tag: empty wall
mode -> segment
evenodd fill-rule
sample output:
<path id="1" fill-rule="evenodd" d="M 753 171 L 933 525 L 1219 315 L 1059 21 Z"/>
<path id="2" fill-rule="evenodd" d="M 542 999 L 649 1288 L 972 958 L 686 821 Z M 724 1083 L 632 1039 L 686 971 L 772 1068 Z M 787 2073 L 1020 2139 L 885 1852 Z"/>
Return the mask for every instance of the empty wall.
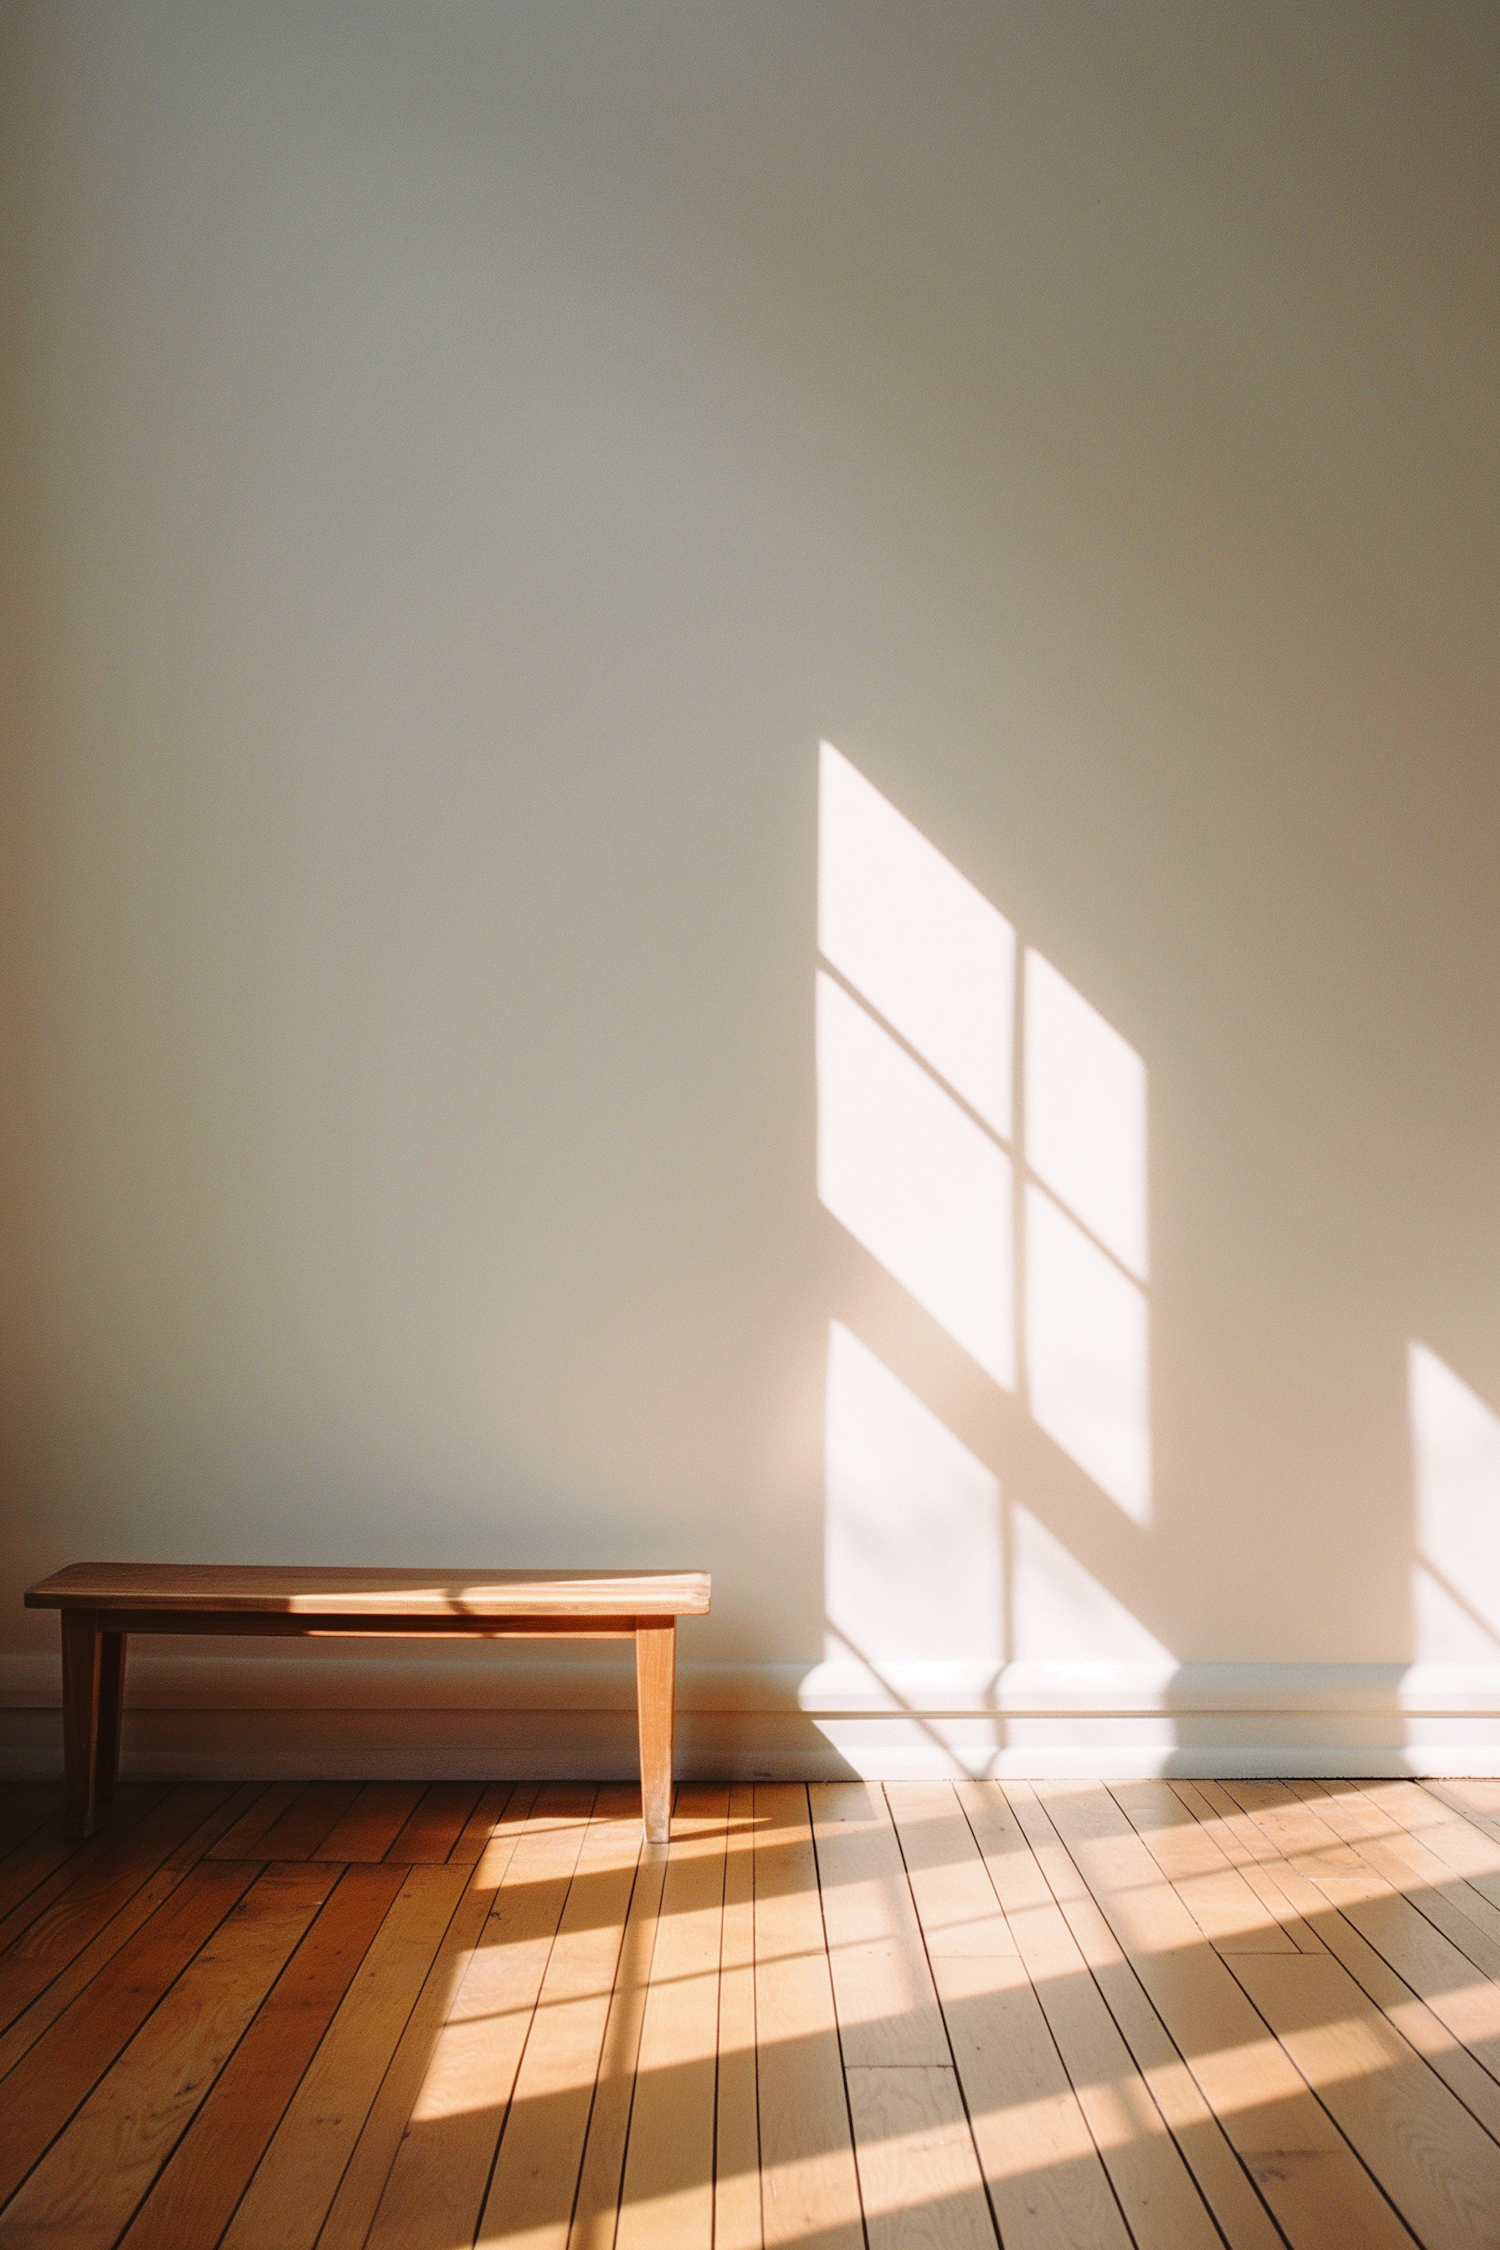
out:
<path id="1" fill-rule="evenodd" d="M 707 1565 L 715 1614 L 683 1632 L 684 1759 L 719 1772 L 1190 1764 L 1495 1764 L 1500 1586 L 1450 1584 L 1500 1513 L 1484 1432 L 1500 1405 L 1500 979 L 1495 629 L 1499 19 L 1484 6 L 680 5 L 200 6 L 8 11 L 6 570 L 7 1470 L 0 1725 L 15 1770 L 56 1757 L 53 1625 L 19 1608 L 31 1579 L 78 1558 Z M 818 744 L 825 738 L 1139 1058 L 1148 1092 L 1149 1504 L 1125 1506 L 1044 1426 L 1021 1369 L 996 1373 L 818 1197 Z M 590 1668 L 162 1647 L 139 1669 L 129 1755 L 180 1770 L 593 1770 L 629 1758 L 628 1682 Z M 824 1621 L 831 1348 L 836 1369 L 876 1366 L 920 1469 L 924 1429 L 986 1518 L 995 1617 L 933 1644 L 933 1609 L 977 1567 L 956 1530 L 911 1598 L 924 1617 L 862 1670 Z"/>

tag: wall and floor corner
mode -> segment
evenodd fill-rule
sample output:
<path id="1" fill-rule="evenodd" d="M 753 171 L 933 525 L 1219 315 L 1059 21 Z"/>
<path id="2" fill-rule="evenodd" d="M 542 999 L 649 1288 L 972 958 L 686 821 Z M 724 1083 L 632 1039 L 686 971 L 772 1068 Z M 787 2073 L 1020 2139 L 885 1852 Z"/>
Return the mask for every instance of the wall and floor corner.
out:
<path id="1" fill-rule="evenodd" d="M 19 1608 L 23 1585 L 72 1558 L 707 1565 L 715 1615 L 683 1636 L 682 1763 L 704 1773 L 1500 1770 L 1500 1038 L 1496 616 L 1500 19 L 1486 6 L 905 5 L 208 7 L 5 8 L 5 1508 L 0 1757 L 16 1773 L 58 1756 L 53 1627 Z M 161 1645 L 136 1666 L 126 1756 L 140 1767 L 251 1774 L 627 1770 L 629 1682 L 606 1665 Z"/>

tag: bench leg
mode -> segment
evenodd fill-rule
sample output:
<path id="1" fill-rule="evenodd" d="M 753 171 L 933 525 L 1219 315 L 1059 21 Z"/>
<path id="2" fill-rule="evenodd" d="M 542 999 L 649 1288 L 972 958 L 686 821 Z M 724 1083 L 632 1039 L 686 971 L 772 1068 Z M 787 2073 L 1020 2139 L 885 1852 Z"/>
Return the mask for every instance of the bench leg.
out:
<path id="1" fill-rule="evenodd" d="M 673 1743 L 675 1700 L 675 1617 L 656 1621 L 639 1623 L 636 1630 L 636 1659 L 642 1805 L 645 1836 L 649 1843 L 669 1842 L 673 1775 Z"/>
<path id="2" fill-rule="evenodd" d="M 97 1800 L 100 1701 L 102 1659 L 100 1623 L 96 1613 L 65 1609 L 61 1613 L 63 1713 L 66 1811 L 69 1828 L 77 1835 L 88 1836 L 93 1829 Z"/>
<path id="3" fill-rule="evenodd" d="M 118 1772 L 127 1636 L 123 1633 L 106 1630 L 101 1633 L 98 1745 L 96 1761 L 96 1800 L 101 1806 L 112 1802 Z"/>

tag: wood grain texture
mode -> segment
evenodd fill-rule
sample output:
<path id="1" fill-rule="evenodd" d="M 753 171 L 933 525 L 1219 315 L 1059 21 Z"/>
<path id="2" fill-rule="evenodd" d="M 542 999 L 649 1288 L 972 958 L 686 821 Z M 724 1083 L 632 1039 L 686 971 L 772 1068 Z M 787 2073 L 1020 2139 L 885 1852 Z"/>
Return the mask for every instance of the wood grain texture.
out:
<path id="1" fill-rule="evenodd" d="M 1301 1951 L 1319 1952 L 1324 1944 L 1311 1923 L 1293 1906 L 1294 1897 L 1307 1897 L 1304 1889 L 1289 1890 L 1281 1878 L 1284 1871 L 1278 1852 L 1252 1821 L 1218 1785 L 1209 1781 L 1191 1782 L 1174 1778 L 1169 1785 L 1191 1815 L 1207 1828 L 1230 1863 L 1235 1865 Z"/>
<path id="2" fill-rule="evenodd" d="M 815 1785 L 809 1793 L 834 1997 L 865 2224 L 871 2250 L 918 2243 L 948 2250 L 992 2250 L 996 2236 L 907 1873 L 884 1791 L 876 1784 Z"/>
<path id="3" fill-rule="evenodd" d="M 1256 1826 L 1284 1850 L 1292 1881 L 1304 1880 L 1327 1909 L 1338 1907 L 1343 1924 L 1370 1929 L 1383 1901 L 1399 1893 L 1471 1968 L 1458 1978 L 1459 1985 L 1500 1977 L 1500 1919 L 1487 1901 L 1422 1842 L 1369 1809 L 1315 1792 L 1310 1802 L 1295 1789 L 1283 1784 L 1232 1785 L 1235 1800 L 1253 1805 Z M 1335 1940 L 1336 1924 L 1318 1923 L 1327 1944 L 1344 1959 L 1348 1949 Z M 1380 1918 L 1389 1937 L 1394 1921 L 1388 1912 Z M 1421 1933 L 1408 1924 L 1408 1937 L 1415 1941 Z"/>
<path id="4" fill-rule="evenodd" d="M 642 1818 L 647 1841 L 665 1844 L 670 1834 L 672 1800 L 675 1702 L 676 1622 L 640 1620 L 635 1637 L 638 1725 Z"/>
<path id="5" fill-rule="evenodd" d="M 132 2038 L 173 1983 L 258 1876 L 258 1866 L 206 1862 L 194 1870 L 30 2050 L 5 2081 L 6 2100 L 0 2107 L 0 2202 L 11 2195 Z"/>
<path id="6" fill-rule="evenodd" d="M 227 1783 L 178 1788 L 148 1813 L 130 1832 L 99 1837 L 96 1851 L 72 1864 L 72 1880 L 48 1887 L 48 1902 L 27 1917 L 15 1916 L 0 1931 L 9 1941 L 0 1957 L 0 2022 L 8 2025 L 57 1978 L 87 1945 L 127 1906 L 141 1884 L 174 1858 L 196 1834 L 201 1840 L 204 1822 L 234 1794 Z M 35 1894 L 27 1905 L 38 1906 Z"/>
<path id="7" fill-rule="evenodd" d="M 1440 1799 L 1414 1782 L 1370 1781 L 1352 1784 L 1389 1823 L 1393 1832 L 1402 1831 L 1425 1847 L 1454 1874 L 1465 1879 L 1490 1908 L 1500 1912 L 1500 1843 L 1484 1825 L 1458 1818 Z"/>
<path id="8" fill-rule="evenodd" d="M 174 2250 L 191 2240 L 218 2241 L 395 1897 L 401 1878 L 398 1870 L 356 1868 L 339 1880 L 121 2239 L 129 2250 Z M 323 1870 L 310 1870 L 307 1879 L 315 1893 L 326 1878 Z"/>
<path id="9" fill-rule="evenodd" d="M 351 1782 L 317 1781 L 304 1784 L 279 1816 L 261 1835 L 255 1847 L 257 1856 L 279 1860 L 309 1858 L 352 1807 L 360 1795 L 361 1784 Z"/>
<path id="10" fill-rule="evenodd" d="M 569 2250 L 613 2250 L 618 2222 L 626 2149 L 638 2056 L 668 1860 L 667 1848 L 643 1840 L 608 2009 L 594 2097 L 569 2236 Z"/>
<path id="11" fill-rule="evenodd" d="M 529 2250 L 566 2250 L 625 1923 L 643 1842 L 634 1791 L 617 1787 L 601 1791 L 581 1847 L 545 1971 L 535 2016 L 508 2109 L 475 2240 L 480 2244 L 523 2241 Z"/>
<path id="12" fill-rule="evenodd" d="M 1500 1843 L 1500 1783 L 1492 1779 L 1465 1779 L 1446 1780 L 1429 1778 L 1421 1784 L 1424 1792 L 1449 1811 L 1454 1812 L 1473 1827 Z"/>
<path id="13" fill-rule="evenodd" d="M 256 1856 L 262 1840 L 300 1794 L 304 1784 L 288 1781 L 269 1784 L 209 1848 L 207 1856 L 234 1859 Z"/>
<path id="14" fill-rule="evenodd" d="M 375 2213 L 367 2241 L 381 2250 L 450 2250 L 454 2243 L 472 2242 L 518 2069 L 594 1803 L 593 1787 L 555 1784 L 543 1788 L 517 1825 L 519 1833 L 430 2049 L 406 2127 Z M 411 1878 L 458 1874 L 458 1870 L 413 1869 Z"/>
<path id="15" fill-rule="evenodd" d="M 318 2250 L 356 2250 L 365 2242 L 422 2088 L 430 2062 L 458 1986 L 535 1801 L 538 1786 L 529 1783 L 509 1792 L 474 1863 L 459 1863 L 469 1870 L 463 1894 L 435 1955 L 358 2138 L 318 2240 Z"/>
<path id="16" fill-rule="evenodd" d="M 1446 1887 L 1419 1878 L 1412 1898 L 1400 1886 L 1413 1878 L 1405 1853 L 1392 1852 L 1383 1836 L 1360 1837 L 1367 1815 L 1362 1808 L 1315 1798 L 1308 1809 L 1325 1815 L 1334 1832 L 1354 1837 L 1378 1882 L 1325 1877 L 1318 1891 L 1340 1914 L 1332 1929 L 1346 1923 L 1397 1973 L 1412 1993 L 1419 1995 L 1444 2029 L 1500 2083 L 1500 1947 L 1450 1904 Z M 1345 1952 L 1330 1934 L 1329 1947 L 1345 1960 Z"/>
<path id="17" fill-rule="evenodd" d="M 261 1612 L 288 1615 L 373 1615 L 470 1617 L 575 1614 L 707 1614 L 711 1593 L 710 1574 L 700 1570 L 440 1570 L 314 1566 L 213 1566 L 80 1563 L 65 1568 L 27 1590 L 25 1605 L 86 1613 L 133 1611 Z"/>
<path id="18" fill-rule="evenodd" d="M 275 2132 L 223 2239 L 224 2250 L 311 2250 L 389 2062 L 458 1901 L 463 1879 L 457 1870 L 420 1868 L 409 1870 Z"/>
<path id="19" fill-rule="evenodd" d="M 111 2250 L 312 1919 L 335 1879 L 325 1868 L 268 1870 L 233 1907 L 172 1986 L 4 2212 L 0 2228 L 8 2250 L 39 2250 L 66 2241 L 72 2250 Z"/>
<path id="20" fill-rule="evenodd" d="M 1228 1858 L 1210 1829 L 1197 1821 L 1165 1781 L 1144 1781 L 1114 1785 L 1110 1792 L 1206 1938 L 1222 1953 L 1255 1952 L 1289 1953 L 1299 1950 L 1274 1902 L 1251 1887 L 1242 1871 Z"/>
<path id="21" fill-rule="evenodd" d="M 846 2067 L 907 2066 L 946 2069 L 953 2063 L 901 1854 L 881 1787 L 858 1782 L 812 1786 L 809 1795 L 841 2050 Z"/>
<path id="22" fill-rule="evenodd" d="M 37 1995 L 13 2016 L 0 2036 L 0 2080 L 111 1960 L 181 1882 L 187 1870 L 257 1791 L 253 1784 L 232 1792 L 223 1805 L 169 1848 L 153 1873 L 150 1852 L 132 1853 L 115 1889 L 124 1902 L 104 1920 L 97 1905 L 90 1914 L 59 1916 L 59 1926 L 66 1929 L 65 1940 L 45 1963 L 45 1977 L 31 1976 Z M 45 1932 L 34 1923 L 16 1947 L 17 1956 L 33 1959 Z M 74 1905 L 72 1892 L 65 1892 L 59 1904 L 67 1909 Z M 91 1939 L 86 1935 L 90 1923 L 99 1925 Z M 133 1888 L 144 1871 L 147 1879 Z"/>
<path id="23" fill-rule="evenodd" d="M 1315 1883 L 1284 1858 L 1273 1869 L 1288 1900 L 1304 1902 L 1307 1925 L 1319 1933 L 1318 1950 L 1330 1952 L 1492 2136 L 1500 2136 L 1500 1986 L 1480 1975 L 1422 1909 L 1433 1904 L 1425 1885 L 1411 1898 L 1383 1879 L 1374 1865 L 1363 1875 L 1325 1874 Z M 1194 1792 L 1208 1808 L 1234 1802 L 1219 1785 L 1198 1784 Z M 1217 1821 L 1218 1828 L 1248 1817 L 1234 1810 Z M 1317 1803 L 1307 1808 L 1316 1822 Z"/>
<path id="24" fill-rule="evenodd" d="M 1126 2219 L 1141 2250 L 1177 2250 L 1178 2244 L 1209 2247 L 1218 2228 L 1235 2250 L 1273 2250 L 1278 2233 L 1220 2130 L 1206 2102 L 1044 1814 L 1020 1785 L 960 1784 L 958 1791 Z"/>
<path id="25" fill-rule="evenodd" d="M 762 2250 L 757 2082 L 754 1944 L 754 1794 L 752 1784 L 738 1783 L 729 1791 L 718 2019 L 718 2078 L 714 2191 L 714 2250 Z"/>
<path id="26" fill-rule="evenodd" d="M 442 1864 L 456 1847 L 483 1794 L 480 1782 L 435 1782 L 428 1785 L 383 1855 L 388 1862 L 403 1864 Z"/>
<path id="27" fill-rule="evenodd" d="M 1239 1985 L 1225 1960 L 1205 1944 L 1191 1916 L 1102 1785 L 1041 1784 L 1035 1792 L 1231 2144 L 1260 2190 L 1293 2250 L 1321 2250 L 1342 2241 L 1410 2250 L 1411 2237 Z"/>
<path id="28" fill-rule="evenodd" d="M 484 1786 L 475 1805 L 446 1856 L 447 1864 L 471 1866 L 478 1864 L 485 1854 L 496 1826 L 508 1813 L 508 1808 L 519 1789 L 534 1792 L 535 1783 L 492 1782 Z"/>
<path id="29" fill-rule="evenodd" d="M 459 2250 L 467 2243 L 536 2250 L 1106 2250 L 1500 2250 L 1500 1849 L 1457 1791 L 1336 1782 L 979 1783 L 684 1787 L 670 1846 L 645 1841 L 631 1787 L 576 1784 L 125 1785 L 113 1818 L 85 1843 L 62 1837 L 55 1793 L 0 1791 L 12 1899 L 0 1972 L 12 2019 L 0 2032 L 0 2250 Z"/>
<path id="30" fill-rule="evenodd" d="M 1454 2246 L 1452 2250 L 1495 2250 L 1500 2243 L 1500 2148 L 1334 1958 L 1240 1956 L 1233 1961 L 1234 1973 L 1302 2075 L 1420 2240 Z"/>
<path id="31" fill-rule="evenodd" d="M 997 2250 L 997 2237 L 956 2078 L 952 2068 L 909 2066 L 850 2067 L 848 2075 L 849 2102 L 869 2250 Z"/>
<path id="32" fill-rule="evenodd" d="M 16 1932 L 43 1910 L 86 1869 L 108 1855 L 133 1826 L 169 1794 L 170 1785 L 160 1781 L 127 1783 L 114 1804 L 106 1832 L 84 1841 L 69 1830 L 66 1810 L 46 1820 L 0 1863 L 0 1951 L 12 1943 Z"/>
<path id="33" fill-rule="evenodd" d="M 1046 2015 L 961 1806 L 949 1784 L 916 1784 L 888 1791 L 944 2020 L 989 2196 L 1006 2250 L 1130 2250 L 1131 2239 Z"/>
<path id="34" fill-rule="evenodd" d="M 1306 1790 L 1289 1784 L 1287 1797 L 1297 1802 L 1302 1819 L 1311 1817 L 1354 1850 L 1363 1863 L 1380 1871 L 1394 1886 L 1411 1888 L 1422 1909 L 1488 1977 L 1500 1973 L 1500 1891 L 1490 1864 L 1500 1865 L 1500 1849 L 1479 1833 L 1466 1842 L 1453 1824 L 1441 1816 L 1412 1825 L 1393 1821 L 1367 1790 L 1357 1787 L 1321 1787 L 1313 1783 Z M 1403 1800 L 1405 1809 L 1422 1802 L 1421 1792 Z"/>
<path id="35" fill-rule="evenodd" d="M 338 1862 L 377 1861 L 384 1857 L 402 1830 L 424 1794 L 422 1783 L 374 1781 L 365 1784 L 318 1845 L 313 1857 Z M 441 1864 L 440 1858 L 426 1863 Z"/>
<path id="36" fill-rule="evenodd" d="M 669 1856 L 638 2054 L 635 2091 L 616 2244 L 622 2250 L 712 2250 L 719 1982 L 728 1790 L 700 1784 L 683 1788 Z"/>
<path id="37" fill-rule="evenodd" d="M 814 2240 L 821 2250 L 863 2250 L 864 2230 L 807 1795 L 802 1784 L 755 1785 L 755 1952 L 763 2230 L 768 2247 Z"/>

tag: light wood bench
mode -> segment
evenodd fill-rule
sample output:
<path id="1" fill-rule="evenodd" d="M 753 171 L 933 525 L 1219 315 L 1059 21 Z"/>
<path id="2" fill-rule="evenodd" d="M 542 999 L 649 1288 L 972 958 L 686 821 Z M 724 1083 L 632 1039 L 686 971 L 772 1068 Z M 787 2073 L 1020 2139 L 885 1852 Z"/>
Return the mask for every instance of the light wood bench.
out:
<path id="1" fill-rule="evenodd" d="M 33 1586 L 25 1595 L 26 1606 L 60 1610 L 66 1795 L 69 1819 L 79 1834 L 90 1834 L 100 1806 L 111 1801 L 117 1772 L 127 1636 L 142 1633 L 327 1636 L 366 1635 L 621 1639 L 635 1640 L 643 1821 L 648 1841 L 668 1840 L 672 1794 L 676 1619 L 710 1610 L 711 1578 L 702 1571 L 414 1571 L 390 1569 L 165 1566 L 76 1564 Z"/>

